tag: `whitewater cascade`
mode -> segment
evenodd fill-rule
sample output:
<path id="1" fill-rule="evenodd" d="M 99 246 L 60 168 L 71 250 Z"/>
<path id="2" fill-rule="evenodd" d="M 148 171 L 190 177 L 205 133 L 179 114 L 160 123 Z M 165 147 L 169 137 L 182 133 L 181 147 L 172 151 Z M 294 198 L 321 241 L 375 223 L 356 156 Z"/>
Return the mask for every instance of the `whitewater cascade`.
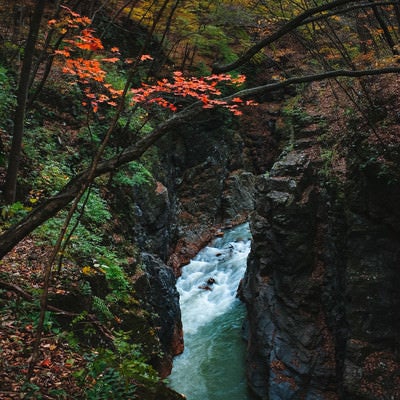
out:
<path id="1" fill-rule="evenodd" d="M 246 400 L 251 398 L 247 390 L 245 377 L 244 358 L 245 343 L 241 336 L 241 329 L 245 313 L 245 308 L 236 297 L 238 285 L 245 271 L 247 258 L 250 250 L 251 238 L 248 224 L 244 224 L 225 232 L 224 236 L 216 239 L 199 253 L 183 270 L 182 276 L 178 279 L 177 288 L 179 292 L 185 343 L 185 350 L 183 354 L 175 358 L 172 373 L 169 378 L 170 386 L 175 390 L 186 395 L 188 400 Z M 216 282 L 207 286 L 212 290 L 202 289 L 209 278 L 213 278 Z"/>

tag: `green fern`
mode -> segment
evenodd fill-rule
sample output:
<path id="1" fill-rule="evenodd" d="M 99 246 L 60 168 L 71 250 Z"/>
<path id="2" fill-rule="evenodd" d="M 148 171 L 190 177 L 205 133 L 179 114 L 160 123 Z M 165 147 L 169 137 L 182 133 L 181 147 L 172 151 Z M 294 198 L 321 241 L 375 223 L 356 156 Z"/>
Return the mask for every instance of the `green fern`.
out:
<path id="1" fill-rule="evenodd" d="M 101 318 L 100 319 L 112 320 L 114 317 L 104 300 L 96 296 L 93 296 L 93 301 L 92 306 L 95 312 L 97 312 Z"/>

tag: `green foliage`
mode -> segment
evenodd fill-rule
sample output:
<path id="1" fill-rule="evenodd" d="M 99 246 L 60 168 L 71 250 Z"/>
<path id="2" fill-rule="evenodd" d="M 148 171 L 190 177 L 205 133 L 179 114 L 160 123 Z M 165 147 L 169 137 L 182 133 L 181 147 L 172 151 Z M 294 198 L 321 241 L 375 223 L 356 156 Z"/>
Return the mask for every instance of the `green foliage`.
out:
<path id="1" fill-rule="evenodd" d="M 66 166 L 59 162 L 53 160 L 43 165 L 41 171 L 39 171 L 38 175 L 35 181 L 34 180 L 34 185 L 39 188 L 47 188 L 47 191 L 53 194 L 60 190 L 65 186 L 69 179 L 68 172 Z"/>
<path id="2" fill-rule="evenodd" d="M 150 183 L 152 179 L 152 174 L 142 163 L 135 161 L 129 163 L 118 171 L 115 175 L 113 181 L 114 185 L 139 186 Z"/>
<path id="3" fill-rule="evenodd" d="M 44 332 L 48 333 L 59 334 L 61 331 L 60 327 L 54 316 L 53 312 L 46 311 L 45 315 L 44 324 L 43 326 Z M 36 329 L 39 319 L 39 309 L 38 311 L 34 313 L 32 317 L 33 325 Z"/>
<path id="4" fill-rule="evenodd" d="M 0 128 L 7 128 L 11 121 L 12 112 L 16 104 L 16 99 L 13 88 L 15 87 L 15 83 L 13 79 L 8 75 L 7 69 L 0 65 Z"/>
<path id="5" fill-rule="evenodd" d="M 106 247 L 102 245 L 102 236 L 104 224 L 112 217 L 107 207 L 107 203 L 100 197 L 99 191 L 95 189 L 91 189 L 86 202 L 81 219 L 77 221 L 78 217 L 76 214 L 73 218 L 70 227 L 75 227 L 70 238 L 69 244 L 64 255 L 68 255 L 72 257 L 76 257 L 89 259 L 96 258 L 100 256 L 107 256 L 110 252 Z M 54 244 L 59 234 L 67 212 L 62 211 L 56 217 L 52 218 L 35 230 L 35 237 L 45 242 L 49 242 Z M 83 206 L 84 199 L 82 199 L 80 204 Z"/>
<path id="6" fill-rule="evenodd" d="M 103 322 L 114 320 L 114 315 L 111 308 L 121 301 L 125 303 L 130 301 L 130 284 L 126 275 L 123 269 L 120 265 L 123 262 L 115 257 L 110 253 L 108 258 L 103 256 L 91 266 L 84 266 L 82 269 L 82 274 L 85 279 L 80 282 L 80 291 L 84 296 L 91 297 L 93 310 Z M 94 295 L 90 282 L 91 282 L 91 277 L 96 280 L 99 274 L 104 274 L 107 286 L 108 293 L 104 298 Z M 75 322 L 81 322 L 80 318 Z"/>
<path id="7" fill-rule="evenodd" d="M 54 194 L 62 188 L 68 181 L 72 172 L 69 165 L 71 160 L 67 157 L 63 151 L 60 151 L 60 144 L 58 136 L 52 131 L 43 127 L 35 127 L 26 130 L 24 148 L 24 152 L 31 163 L 31 170 L 28 176 L 26 176 L 26 184 L 35 190 L 39 190 L 49 194 Z"/>
<path id="8" fill-rule="evenodd" d="M 10 312 L 17 319 L 20 326 L 24 326 L 32 323 L 32 320 L 36 318 L 38 309 L 33 303 L 23 300 L 17 298 L 15 299 L 11 299 L 7 301 L 0 300 L 0 308 L 2 313 Z"/>
<path id="9" fill-rule="evenodd" d="M 19 326 L 23 327 L 32 326 L 36 329 L 39 320 L 40 310 L 38 301 L 27 301 L 17 298 L 13 299 L 9 299 L 5 301 L 0 300 L 0 305 L 1 313 L 11 313 L 17 322 L 16 323 L 15 327 Z M 59 334 L 61 330 L 53 312 L 48 311 L 45 313 L 44 328 L 45 333 Z"/>
<path id="10" fill-rule="evenodd" d="M 107 84 L 109 84 L 116 90 L 123 90 L 126 84 L 126 77 L 124 71 L 118 70 L 114 68 L 108 68 L 107 74 L 105 78 Z"/>
<path id="11" fill-rule="evenodd" d="M 101 374 L 97 376 L 94 386 L 89 389 L 86 393 L 86 399 L 91 400 L 107 400 L 112 399 L 117 400 L 134 399 L 135 386 L 133 384 L 127 385 L 121 377 L 119 372 L 111 368 L 106 368 Z"/>
<path id="12" fill-rule="evenodd" d="M 332 168 L 333 162 L 336 156 L 337 156 L 334 148 L 326 148 L 321 151 L 321 158 L 323 162 L 322 166 L 319 170 L 319 174 L 325 178 L 326 179 L 332 180 L 333 179 L 332 172 Z"/>
<path id="13" fill-rule="evenodd" d="M 63 389 L 53 389 L 49 390 L 49 395 L 56 399 L 60 400 L 63 399 L 67 400 L 68 398 L 68 393 Z"/>
<path id="14" fill-rule="evenodd" d="M 134 134 L 139 136 L 143 136 L 151 132 L 153 128 L 147 121 L 148 115 L 146 111 L 139 107 L 132 113 L 123 115 L 119 118 L 118 123 L 120 129 L 127 129 Z M 110 112 L 114 112 L 114 110 L 110 110 Z"/>
<path id="15" fill-rule="evenodd" d="M 312 117 L 306 113 L 306 111 L 302 108 L 295 104 L 292 105 L 290 104 L 284 108 L 282 112 L 286 123 L 287 124 L 294 129 L 298 129 L 303 127 L 309 124 L 313 121 Z"/>
<path id="16" fill-rule="evenodd" d="M 91 296 L 92 294 L 92 290 L 89 282 L 87 281 L 80 281 L 79 290 L 80 288 L 81 293 L 85 296 Z"/>
<path id="17" fill-rule="evenodd" d="M 160 381 L 158 375 L 154 369 L 147 364 L 138 345 L 129 343 L 127 340 L 129 333 L 123 332 L 116 332 L 114 342 L 114 349 L 108 349 L 102 348 L 90 354 L 86 355 L 87 363 L 86 369 L 79 372 L 76 376 L 83 382 L 91 381 L 92 385 L 86 392 L 86 397 L 88 400 L 109 399 L 120 400 L 136 398 L 134 393 L 136 384 L 144 384 L 149 387 L 151 387 Z"/>
<path id="18" fill-rule="evenodd" d="M 97 315 L 99 315 L 104 318 L 103 319 L 107 320 L 111 320 L 115 317 L 114 316 L 107 305 L 104 300 L 96 296 L 93 296 L 93 301 L 92 306 Z"/>
<path id="19" fill-rule="evenodd" d="M 2 220 L 6 221 L 5 226 L 9 226 L 25 216 L 27 213 L 31 211 L 31 207 L 26 206 L 22 203 L 20 202 L 16 202 L 14 203 L 9 205 L 5 205 L 0 208 L 0 215 Z"/>
<path id="20" fill-rule="evenodd" d="M 85 224 L 90 226 L 94 231 L 99 230 L 100 226 L 111 218 L 111 214 L 108 208 L 107 203 L 100 195 L 97 189 L 91 189 L 87 197 L 84 212 L 84 220 Z M 83 206 L 83 202 L 86 201 L 81 199 L 80 206 Z"/>
<path id="21" fill-rule="evenodd" d="M 225 63 L 231 62 L 235 60 L 236 56 L 232 49 L 230 45 L 230 39 L 221 28 L 213 25 L 207 25 L 204 30 L 196 36 L 196 41 L 195 43 L 198 48 L 201 55 L 209 57 L 219 57 Z"/>
<path id="22" fill-rule="evenodd" d="M 25 131 L 24 154 L 30 159 L 41 162 L 46 162 L 51 159 L 54 160 L 58 154 L 57 150 L 58 142 L 57 136 L 53 132 L 46 128 L 42 127 L 31 127 Z"/>
<path id="23" fill-rule="evenodd" d="M 29 382 L 25 382 L 21 388 L 21 389 L 25 394 L 25 398 L 38 399 L 43 399 L 43 398 L 40 393 L 40 387 L 33 383 Z"/>
<path id="24" fill-rule="evenodd" d="M 129 287 L 129 283 L 123 270 L 120 265 L 118 265 L 116 260 L 113 260 L 102 257 L 101 259 L 102 263 L 101 266 L 105 273 L 106 278 L 108 283 L 111 290 L 120 293 L 121 299 Z"/>
<path id="25" fill-rule="evenodd" d="M 106 133 L 108 128 L 107 124 L 98 122 L 93 124 L 89 127 L 85 126 L 79 132 L 78 138 L 80 139 L 81 143 L 81 149 L 80 147 L 81 155 L 85 158 L 90 159 L 92 153 L 97 150 L 97 147 L 102 140 Z"/>

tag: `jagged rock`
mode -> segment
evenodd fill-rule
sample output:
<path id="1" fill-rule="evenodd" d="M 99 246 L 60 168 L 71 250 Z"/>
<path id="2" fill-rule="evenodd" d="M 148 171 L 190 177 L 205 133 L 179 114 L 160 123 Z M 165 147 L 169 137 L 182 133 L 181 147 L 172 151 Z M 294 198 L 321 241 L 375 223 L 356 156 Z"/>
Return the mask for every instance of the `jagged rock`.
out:
<path id="1" fill-rule="evenodd" d="M 156 367 L 160 372 L 161 376 L 165 377 L 169 375 L 172 367 L 172 357 L 183 352 L 183 336 L 181 318 L 181 314 L 179 304 L 179 294 L 175 286 L 176 280 L 175 276 L 171 268 L 165 265 L 160 259 L 153 255 L 145 253 L 141 256 L 144 267 L 146 282 L 141 281 L 135 286 L 142 285 L 141 289 L 145 291 L 144 297 L 146 301 L 151 307 L 150 311 L 154 314 L 152 321 L 158 337 L 160 341 L 163 354 L 161 361 Z"/>
<path id="2" fill-rule="evenodd" d="M 223 220 L 227 219 L 231 220 L 237 218 L 238 215 L 248 215 L 254 208 L 255 176 L 250 172 L 239 170 L 231 172 L 225 181 L 225 189 L 222 196 Z"/>
<path id="3" fill-rule="evenodd" d="M 207 119 L 183 127 L 170 137 L 168 141 L 163 141 L 159 144 L 161 151 L 164 175 L 159 178 L 169 190 L 170 210 L 170 218 L 169 223 L 171 248 L 168 264 L 172 266 L 178 275 L 181 267 L 187 263 L 213 236 L 216 230 L 229 219 L 232 224 L 242 223 L 254 206 L 253 195 L 254 176 L 251 171 L 255 169 L 251 164 L 246 153 L 246 140 L 245 135 L 233 130 L 226 123 L 226 116 L 216 111 L 211 111 Z"/>

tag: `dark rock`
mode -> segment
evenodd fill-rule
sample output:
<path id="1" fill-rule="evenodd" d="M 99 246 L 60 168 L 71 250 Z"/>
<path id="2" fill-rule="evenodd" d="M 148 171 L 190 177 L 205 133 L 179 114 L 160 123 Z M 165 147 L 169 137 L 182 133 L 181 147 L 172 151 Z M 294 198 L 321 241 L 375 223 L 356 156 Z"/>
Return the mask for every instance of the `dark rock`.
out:
<path id="1" fill-rule="evenodd" d="M 171 268 L 165 265 L 160 259 L 153 255 L 144 253 L 142 257 L 146 279 L 145 295 L 146 301 L 152 308 L 150 310 L 153 314 L 152 322 L 156 328 L 157 334 L 161 344 L 161 349 L 164 355 L 159 364 L 155 366 L 160 372 L 162 377 L 168 376 L 172 367 L 172 357 L 183 352 L 183 337 L 180 308 L 179 305 L 179 294 L 175 286 L 176 280 L 175 276 Z"/>
<path id="2" fill-rule="evenodd" d="M 158 142 L 152 159 L 154 180 L 136 187 L 120 186 L 113 191 L 115 209 L 119 212 L 121 223 L 121 234 L 125 240 L 134 242 L 137 247 L 133 256 L 139 261 L 143 252 L 144 273 L 135 284 L 137 295 L 150 314 L 154 314 L 154 318 L 148 318 L 148 325 L 155 327 L 165 356 L 161 361 L 155 358 L 153 364 L 166 375 L 171 365 L 172 356 L 182 350 L 182 333 L 178 318 L 177 300 L 173 291 L 174 283 L 171 275 L 179 276 L 181 267 L 189 262 L 225 225 L 226 220 L 231 225 L 243 222 L 254 208 L 254 172 L 265 169 L 265 149 L 274 146 L 268 130 L 259 133 L 252 129 L 232 129 L 232 122 L 225 112 L 212 111 L 202 114 L 204 120 L 183 126 Z M 139 324 L 135 315 L 131 315 L 132 325 Z M 257 152 L 257 160 L 252 159 L 252 152 Z M 154 349 L 154 343 L 148 346 Z"/>
<path id="3" fill-rule="evenodd" d="M 316 142 L 310 138 L 283 155 L 273 167 L 269 176 L 258 177 L 255 211 L 251 221 L 253 244 L 245 277 L 240 286 L 239 295 L 246 304 L 248 311 L 247 333 L 248 339 L 247 373 L 252 391 L 262 399 L 342 399 L 351 400 L 400 399 L 400 380 L 399 339 L 400 319 L 397 312 L 400 305 L 400 276 L 398 269 L 400 258 L 400 221 L 397 203 L 400 193 L 400 187 L 386 186 L 371 172 L 367 177 L 354 168 L 347 173 L 347 181 L 335 186 L 319 173 L 320 162 Z M 312 147 L 307 149 L 306 142 Z"/>

